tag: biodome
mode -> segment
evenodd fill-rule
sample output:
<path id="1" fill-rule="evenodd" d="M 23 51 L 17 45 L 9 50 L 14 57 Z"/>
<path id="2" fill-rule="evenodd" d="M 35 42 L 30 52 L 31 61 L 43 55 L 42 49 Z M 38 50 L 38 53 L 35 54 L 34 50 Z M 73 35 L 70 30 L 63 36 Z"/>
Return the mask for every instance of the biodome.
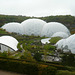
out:
<path id="1" fill-rule="evenodd" d="M 1 52 L 9 50 L 13 51 L 17 51 L 18 50 L 17 47 L 18 42 L 14 37 L 10 36 L 1 36 L 0 39 L 0 48 Z"/>
<path id="2" fill-rule="evenodd" d="M 41 31 L 43 27 L 46 23 L 46 22 L 40 19 L 28 19 L 24 21 L 20 24 L 23 26 L 23 30 L 24 30 L 23 34 L 29 35 L 33 35 L 37 36 L 40 35 Z"/>
<path id="3" fill-rule="evenodd" d="M 50 37 L 53 36 L 51 37 L 57 36 L 64 37 L 62 38 L 67 38 L 70 34 L 69 29 L 68 31 L 67 27 L 60 23 L 56 22 L 51 22 L 47 23 L 44 21 L 40 19 L 36 19 L 32 18 L 34 19 L 28 19 L 24 21 L 20 24 L 21 23 L 14 22 L 8 23 L 1 27 L 2 28 L 7 30 L 5 31 L 18 33 L 24 35 L 22 34 L 29 35 L 40 36 L 43 37 L 41 36 Z"/>
<path id="4" fill-rule="evenodd" d="M 50 37 L 55 33 L 58 32 L 64 32 L 68 34 L 69 36 L 70 34 L 70 33 L 66 26 L 63 25 L 63 24 L 56 22 L 48 22 L 50 23 L 46 23 L 43 28 L 41 34 L 41 36 Z"/>
<path id="5" fill-rule="evenodd" d="M 63 32 L 58 32 L 54 33 L 51 37 L 60 37 L 64 39 L 65 38 L 69 37 L 69 35 L 67 33 Z"/>
<path id="6" fill-rule="evenodd" d="M 65 43 L 65 39 L 62 39 L 60 40 L 54 45 L 58 48 L 56 49 L 61 49 L 62 51 L 63 43 L 64 41 Z"/>
<path id="7" fill-rule="evenodd" d="M 22 34 L 22 27 L 20 23 L 15 22 L 12 22 L 5 24 L 0 28 L 2 28 L 9 32 L 13 32 Z"/>
<path id="8" fill-rule="evenodd" d="M 56 43 L 57 49 L 59 48 L 64 51 L 64 50 L 69 51 L 71 51 L 71 53 L 75 54 L 75 34 L 72 35 L 66 39 L 61 41 L 61 40 Z"/>
<path id="9" fill-rule="evenodd" d="M 70 51 L 71 49 L 71 52 L 75 54 L 75 34 L 72 35 L 66 39 L 66 40 L 63 44 L 63 49 L 66 45 Z"/>

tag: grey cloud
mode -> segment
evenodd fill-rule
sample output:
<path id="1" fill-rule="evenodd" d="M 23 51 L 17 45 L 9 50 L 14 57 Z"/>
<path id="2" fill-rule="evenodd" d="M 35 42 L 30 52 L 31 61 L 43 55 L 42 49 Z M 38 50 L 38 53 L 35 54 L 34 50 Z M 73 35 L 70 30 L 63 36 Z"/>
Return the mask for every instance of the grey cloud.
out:
<path id="1" fill-rule="evenodd" d="M 75 3 L 74 5 L 75 1 L 73 0 L 0 0 L 0 14 L 5 14 L 10 15 L 8 14 L 15 15 L 21 15 L 36 16 L 42 16 L 57 15 L 65 15 L 69 14 L 70 15 L 75 15 L 75 9 L 74 11 L 75 7 Z"/>

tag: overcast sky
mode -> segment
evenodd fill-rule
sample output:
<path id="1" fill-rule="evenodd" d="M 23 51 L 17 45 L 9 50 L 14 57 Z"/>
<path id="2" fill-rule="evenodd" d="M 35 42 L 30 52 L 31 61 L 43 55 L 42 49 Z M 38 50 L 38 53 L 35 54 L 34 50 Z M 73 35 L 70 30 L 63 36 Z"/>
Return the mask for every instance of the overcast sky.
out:
<path id="1" fill-rule="evenodd" d="M 58 15 L 71 15 L 75 16 L 75 0 L 0 0 L 0 14 L 13 15 L 17 15 L 32 16 L 38 16 L 36 17 L 43 16 Z"/>

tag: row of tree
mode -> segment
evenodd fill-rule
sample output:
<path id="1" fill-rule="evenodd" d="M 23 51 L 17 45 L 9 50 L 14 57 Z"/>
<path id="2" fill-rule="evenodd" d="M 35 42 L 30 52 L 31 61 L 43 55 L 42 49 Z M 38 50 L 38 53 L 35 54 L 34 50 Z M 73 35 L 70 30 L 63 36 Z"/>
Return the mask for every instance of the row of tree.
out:
<path id="1" fill-rule="evenodd" d="M 24 16 L 18 15 L 20 16 L 10 15 L 0 15 L 0 28 L 3 24 L 11 22 L 19 22 L 20 23 L 25 20 L 31 18 L 38 18 L 43 20 L 47 22 L 58 22 L 62 23 L 68 27 L 68 28 L 73 27 L 75 27 L 75 17 L 70 15 L 65 15 L 53 16 L 39 17 L 32 17 Z"/>

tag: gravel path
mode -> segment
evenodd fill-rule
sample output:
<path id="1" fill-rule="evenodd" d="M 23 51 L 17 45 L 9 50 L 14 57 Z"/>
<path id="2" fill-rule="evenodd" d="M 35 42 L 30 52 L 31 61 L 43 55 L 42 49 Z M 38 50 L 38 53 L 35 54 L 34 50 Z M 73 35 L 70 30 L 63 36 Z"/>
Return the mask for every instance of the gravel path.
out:
<path id="1" fill-rule="evenodd" d="M 0 70 L 0 75 L 26 75 L 24 74 L 20 74 L 11 72 L 7 72 L 7 71 Z"/>

